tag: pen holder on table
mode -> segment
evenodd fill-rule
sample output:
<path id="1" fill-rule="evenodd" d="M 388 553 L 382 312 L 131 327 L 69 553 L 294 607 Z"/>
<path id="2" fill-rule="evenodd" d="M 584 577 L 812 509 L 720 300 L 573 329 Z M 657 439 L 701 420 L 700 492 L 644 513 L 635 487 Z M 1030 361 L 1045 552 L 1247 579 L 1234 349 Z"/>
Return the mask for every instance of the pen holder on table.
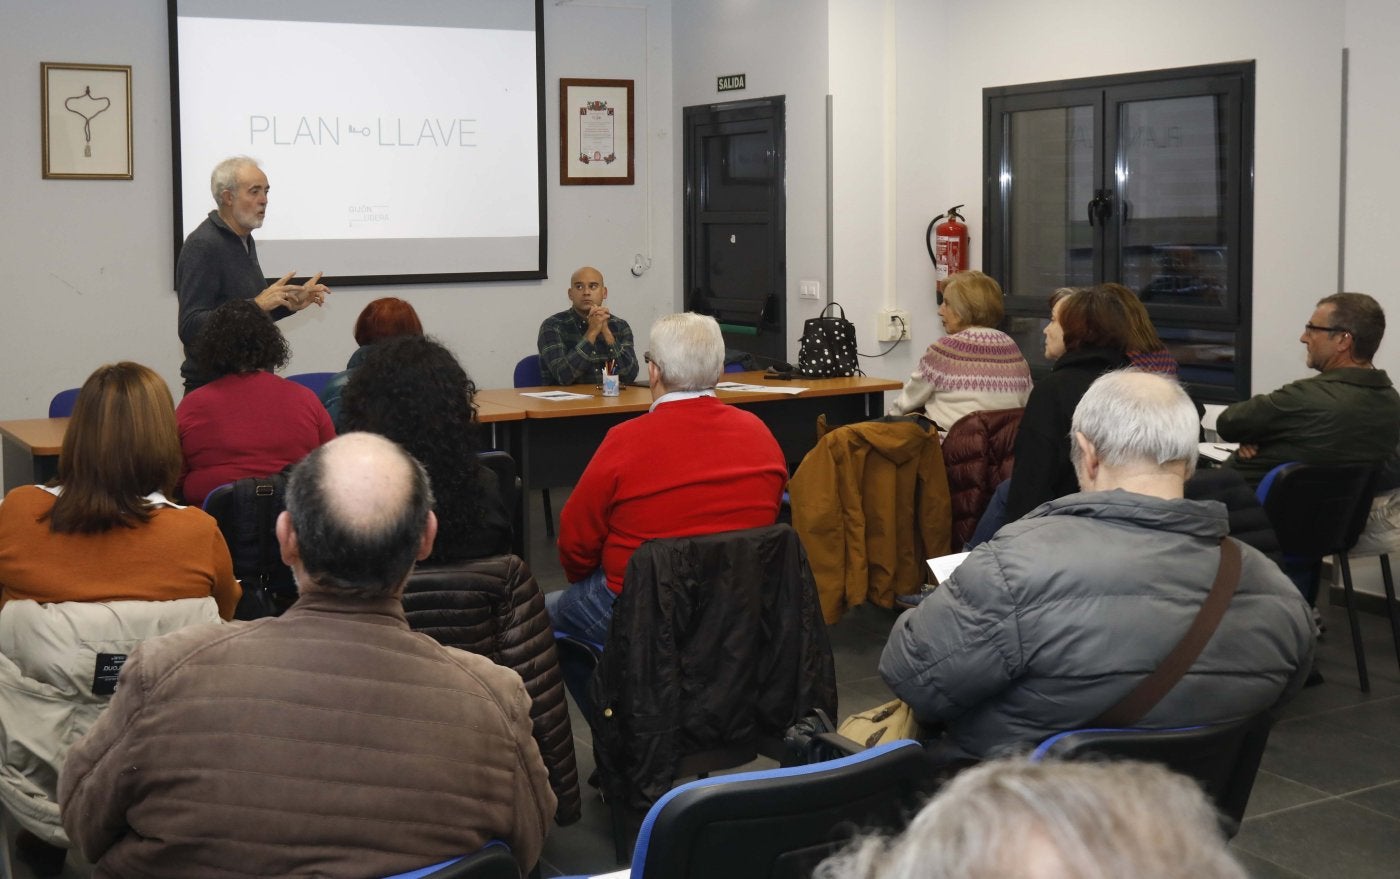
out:
<path id="1" fill-rule="evenodd" d="M 620 385 L 619 376 L 615 373 L 604 372 L 602 376 L 602 395 L 606 397 L 611 396 L 618 396 L 620 393 Z"/>

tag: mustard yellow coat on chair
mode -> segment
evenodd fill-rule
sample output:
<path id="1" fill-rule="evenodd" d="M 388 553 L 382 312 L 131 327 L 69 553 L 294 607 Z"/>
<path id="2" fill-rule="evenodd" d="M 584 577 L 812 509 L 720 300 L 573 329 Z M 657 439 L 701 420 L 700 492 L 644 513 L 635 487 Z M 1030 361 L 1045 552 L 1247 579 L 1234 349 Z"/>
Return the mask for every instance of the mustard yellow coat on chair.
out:
<path id="1" fill-rule="evenodd" d="M 789 485 L 793 523 L 807 552 L 827 624 L 836 623 L 847 609 L 869 600 L 887 608 L 892 606 L 896 595 L 916 592 L 925 581 L 925 559 L 949 553 L 951 526 L 949 490 L 937 433 L 912 420 L 858 422 L 831 431 L 806 455 Z"/>

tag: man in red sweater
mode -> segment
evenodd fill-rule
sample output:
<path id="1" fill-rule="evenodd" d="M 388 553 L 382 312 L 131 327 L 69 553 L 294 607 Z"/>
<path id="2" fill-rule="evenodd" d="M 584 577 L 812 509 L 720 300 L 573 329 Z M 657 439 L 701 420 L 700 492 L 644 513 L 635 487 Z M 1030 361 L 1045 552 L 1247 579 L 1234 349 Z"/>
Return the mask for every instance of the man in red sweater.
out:
<path id="1" fill-rule="evenodd" d="M 718 324 L 710 317 L 687 313 L 664 316 L 651 327 L 650 349 L 644 356 L 654 401 L 649 413 L 611 428 L 561 510 L 558 544 L 562 568 L 572 585 L 545 598 L 555 628 L 605 644 L 614 603 L 632 553 L 646 540 L 745 529 L 774 523 L 788 475 L 783 453 L 766 425 L 752 413 L 719 402 L 713 389 L 723 371 L 724 345 Z"/>

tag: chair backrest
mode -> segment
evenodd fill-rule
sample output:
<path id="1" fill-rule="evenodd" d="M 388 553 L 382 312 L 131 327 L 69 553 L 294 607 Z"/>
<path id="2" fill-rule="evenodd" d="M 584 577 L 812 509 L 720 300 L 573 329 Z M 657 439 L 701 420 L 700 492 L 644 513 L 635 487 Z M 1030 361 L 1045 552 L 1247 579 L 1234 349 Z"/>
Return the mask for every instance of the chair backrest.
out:
<path id="1" fill-rule="evenodd" d="M 416 870 L 390 876 L 385 879 L 520 879 L 520 870 L 508 845 L 498 841 L 492 841 L 474 854 L 456 858 Z"/>
<path id="2" fill-rule="evenodd" d="M 747 748 L 749 757 L 727 765 L 741 765 L 753 756 L 755 745 L 778 744 L 786 727 L 815 708 L 835 713 L 835 664 L 802 543 L 789 525 L 773 526 L 689 537 L 647 541 L 632 555 L 613 614 L 606 646 L 592 680 L 594 749 L 603 791 L 610 800 L 640 813 L 667 791 L 684 766 L 711 772 L 720 765 L 686 762 L 687 754 L 738 754 Z"/>
<path id="3" fill-rule="evenodd" d="M 998 484 L 1010 477 L 1014 462 L 1014 444 L 1024 408 L 972 412 L 955 422 L 949 430 L 942 446 L 949 487 L 952 516 L 951 551 L 959 551 L 972 536 Z"/>
<path id="4" fill-rule="evenodd" d="M 515 366 L 513 377 L 513 387 L 534 387 L 543 385 L 544 381 L 538 353 L 522 358 Z"/>
<path id="5" fill-rule="evenodd" d="M 285 376 L 287 380 L 297 383 L 306 387 L 319 397 L 326 386 L 337 373 L 333 372 L 309 372 Z"/>
<path id="6" fill-rule="evenodd" d="M 48 418 L 71 417 L 80 388 L 71 388 L 59 392 L 51 399 L 48 410 Z"/>
<path id="7" fill-rule="evenodd" d="M 497 450 L 488 450 L 477 453 L 480 463 L 495 474 L 501 496 L 505 501 L 507 517 L 512 529 L 512 552 L 521 558 L 525 555 L 523 543 L 523 489 L 519 479 L 516 463 L 509 453 Z"/>
<path id="8" fill-rule="evenodd" d="M 276 519 L 285 507 L 286 476 L 280 473 L 265 477 L 248 477 L 217 487 L 206 496 L 203 509 L 216 520 L 228 546 L 233 563 L 235 576 L 243 583 L 244 596 L 235 615 L 238 619 L 254 618 L 252 611 L 259 608 L 254 593 L 255 587 L 264 586 L 270 593 L 284 597 L 283 604 L 294 600 L 297 590 L 291 569 L 282 562 L 275 532 Z"/>
<path id="9" fill-rule="evenodd" d="M 1284 553 L 1296 556 L 1319 557 L 1350 549 L 1356 542 L 1365 524 L 1377 475 L 1377 469 L 1371 464 L 1339 464 L 1325 465 L 1291 462 L 1280 465 L 1269 472 L 1258 487 L 1258 494 Z"/>
<path id="10" fill-rule="evenodd" d="M 1031 760 L 1047 758 L 1072 759 L 1088 756 L 1107 756 L 1159 763 L 1198 781 L 1223 815 L 1222 828 L 1228 836 L 1233 836 L 1242 820 L 1273 721 L 1268 711 L 1235 722 L 1169 730 L 1123 729 L 1091 729 L 1067 731 L 1046 739 L 1033 752 Z"/>
<path id="11" fill-rule="evenodd" d="M 809 876 L 815 865 L 855 834 L 873 828 L 893 833 L 902 829 L 934 787 L 932 764 L 925 750 L 915 741 L 901 740 L 825 763 L 701 779 L 675 788 L 657 801 L 644 819 L 632 863 L 632 879 L 699 879 L 704 876 L 731 879 L 786 879 Z"/>

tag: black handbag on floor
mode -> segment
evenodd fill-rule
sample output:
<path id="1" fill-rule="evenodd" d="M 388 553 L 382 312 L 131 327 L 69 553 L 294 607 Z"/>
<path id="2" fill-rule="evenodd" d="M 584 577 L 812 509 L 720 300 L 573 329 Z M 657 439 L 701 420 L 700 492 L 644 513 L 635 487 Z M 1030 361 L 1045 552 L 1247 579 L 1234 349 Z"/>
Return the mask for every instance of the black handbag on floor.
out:
<path id="1" fill-rule="evenodd" d="M 855 326 L 844 317 L 844 309 L 835 301 L 826 306 L 819 317 L 806 320 L 801 338 L 798 359 L 798 370 L 801 376 L 811 378 L 849 377 L 859 372 Z M 833 309 L 839 310 L 840 314 L 828 316 L 827 312 Z"/>

